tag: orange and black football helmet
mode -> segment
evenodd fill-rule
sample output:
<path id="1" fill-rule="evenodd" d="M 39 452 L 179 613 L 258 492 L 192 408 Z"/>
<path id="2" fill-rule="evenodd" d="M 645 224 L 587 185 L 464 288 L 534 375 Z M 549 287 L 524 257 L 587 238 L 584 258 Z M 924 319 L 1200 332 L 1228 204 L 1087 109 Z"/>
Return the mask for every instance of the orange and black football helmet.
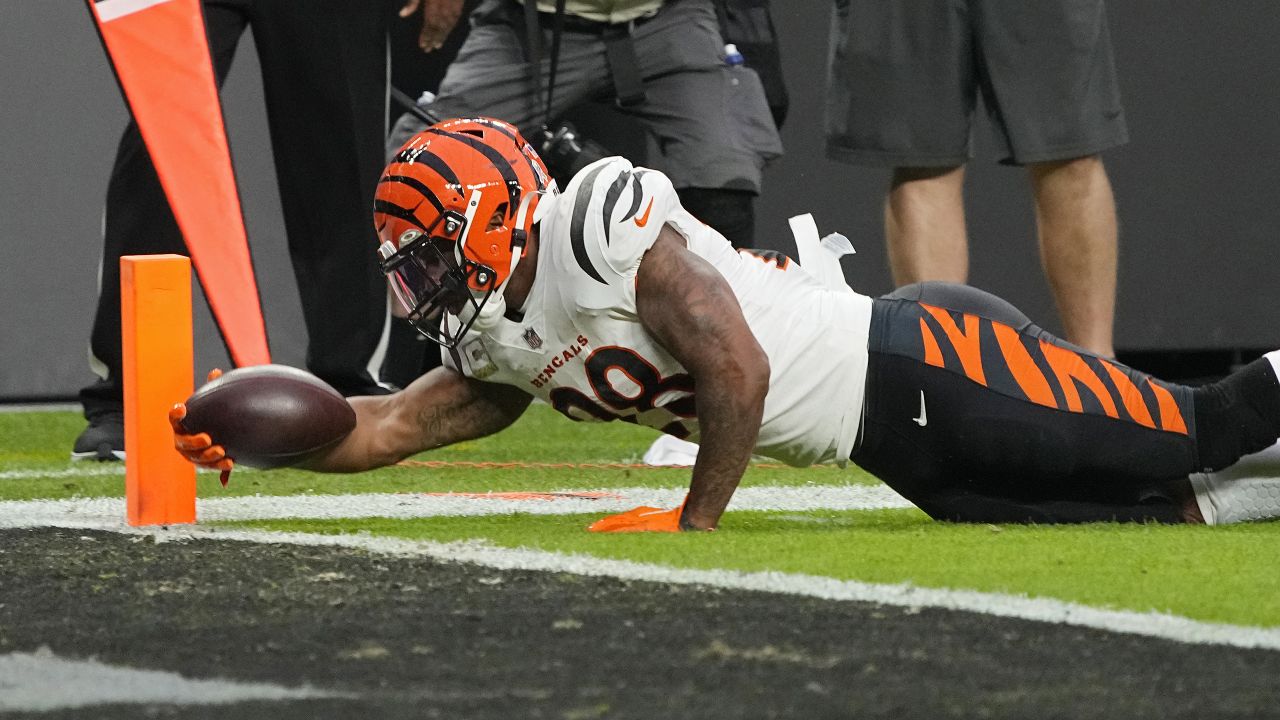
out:
<path id="1" fill-rule="evenodd" d="M 469 329 L 490 327 L 506 312 L 502 291 L 525 252 L 529 232 L 551 203 L 543 203 L 544 196 L 555 192 L 554 183 L 541 159 L 513 125 L 487 117 L 443 121 L 410 138 L 387 166 L 377 186 L 374 204 L 374 223 L 379 236 L 381 265 L 396 298 L 405 308 L 409 320 L 427 337 L 447 347 L 455 347 Z"/>

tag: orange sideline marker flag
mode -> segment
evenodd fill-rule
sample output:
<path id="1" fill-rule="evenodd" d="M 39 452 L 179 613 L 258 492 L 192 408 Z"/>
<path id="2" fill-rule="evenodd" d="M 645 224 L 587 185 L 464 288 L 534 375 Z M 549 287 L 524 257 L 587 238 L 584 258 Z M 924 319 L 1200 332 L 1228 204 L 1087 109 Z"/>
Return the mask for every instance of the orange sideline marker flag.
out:
<path id="1" fill-rule="evenodd" d="M 167 412 L 174 404 L 185 400 L 193 391 L 193 347 L 190 262 L 186 257 L 176 255 L 124 256 L 121 260 L 121 284 L 123 379 L 125 422 L 127 522 L 131 525 L 163 525 L 196 522 L 195 467 L 175 450 Z"/>
<path id="2" fill-rule="evenodd" d="M 204 287 L 211 308 L 237 366 L 270 363 L 264 323 L 210 55 L 200 0 L 86 0 L 129 106 L 140 131 Z"/>

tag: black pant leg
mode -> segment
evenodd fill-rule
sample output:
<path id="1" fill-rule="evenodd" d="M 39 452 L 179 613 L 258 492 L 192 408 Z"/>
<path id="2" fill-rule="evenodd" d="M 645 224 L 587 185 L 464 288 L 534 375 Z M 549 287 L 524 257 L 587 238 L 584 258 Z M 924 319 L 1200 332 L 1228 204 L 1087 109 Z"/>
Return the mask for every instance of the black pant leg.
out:
<path id="1" fill-rule="evenodd" d="M 683 188 L 677 190 L 682 206 L 693 215 L 719 232 L 737 249 L 755 247 L 755 223 L 754 206 L 755 194 L 749 191 L 707 188 Z"/>
<path id="2" fill-rule="evenodd" d="M 80 395 L 86 418 L 93 418 L 107 412 L 121 412 L 123 407 L 120 285 L 119 260 L 124 255 L 170 253 L 188 255 L 186 247 L 136 124 L 131 119 L 121 139 L 107 189 L 99 296 L 90 341 L 91 354 L 101 379 L 81 390 Z M 219 87 L 229 71 L 238 41 L 247 23 L 245 2 L 208 2 L 204 8 L 210 46 Z"/>
<path id="3" fill-rule="evenodd" d="M 1131 520 L 1180 521 L 1181 515 L 1169 486 L 1198 468 L 1193 390 L 1153 379 L 1067 346 L 1033 325 L 1009 305 L 971 288 L 940 286 L 945 291 L 877 299 L 873 313 L 864 436 L 852 459 L 938 519 L 979 522 Z"/>
<path id="4" fill-rule="evenodd" d="M 1181 510 L 1174 505 L 1169 482 L 1190 472 L 1193 466 L 1186 438 L 1120 423 L 1110 418 L 1054 410 L 1001 395 L 952 372 L 898 356 L 872 352 L 862 442 L 852 456 L 853 462 L 880 478 L 935 519 L 963 522 L 1022 522 L 1055 523 L 1105 521 L 1181 522 Z"/>
<path id="5" fill-rule="evenodd" d="M 375 393 L 388 316 L 387 289 L 376 262 L 376 236 L 370 219 L 374 192 L 383 165 L 386 128 L 386 38 L 393 6 L 385 2 L 257 0 L 252 26 L 262 69 L 268 117 L 291 258 L 309 338 L 307 368 L 346 394 Z"/>

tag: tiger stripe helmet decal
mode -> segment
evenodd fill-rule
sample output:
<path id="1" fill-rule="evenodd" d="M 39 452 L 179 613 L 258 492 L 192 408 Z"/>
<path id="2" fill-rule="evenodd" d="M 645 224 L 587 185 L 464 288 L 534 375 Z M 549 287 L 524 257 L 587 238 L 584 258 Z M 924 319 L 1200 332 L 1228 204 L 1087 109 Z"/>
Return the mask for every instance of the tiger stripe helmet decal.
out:
<path id="1" fill-rule="evenodd" d="M 441 311 L 461 313 L 454 343 L 486 309 L 501 305 L 501 291 L 524 253 L 540 200 L 555 187 L 541 159 L 513 125 L 489 118 L 468 118 L 440 122 L 415 135 L 398 150 L 382 174 L 374 194 L 374 221 L 384 268 L 396 296 L 409 313 L 409 319 L 435 341 Z M 467 292 L 472 296 L 460 304 L 459 296 Z"/>

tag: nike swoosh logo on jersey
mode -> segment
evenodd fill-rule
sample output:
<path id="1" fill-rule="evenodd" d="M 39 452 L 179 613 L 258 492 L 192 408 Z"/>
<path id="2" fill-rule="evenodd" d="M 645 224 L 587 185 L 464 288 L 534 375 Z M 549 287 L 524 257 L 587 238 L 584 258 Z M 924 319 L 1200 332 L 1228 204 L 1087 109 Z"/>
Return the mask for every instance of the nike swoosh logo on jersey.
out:
<path id="1" fill-rule="evenodd" d="M 653 202 L 651 197 L 642 215 L 638 216 L 633 220 L 636 226 L 642 228 L 646 226 L 648 221 Z"/>
<path id="2" fill-rule="evenodd" d="M 927 424 L 927 416 L 925 400 L 923 391 L 920 391 L 920 409 L 918 417 L 913 418 L 913 421 L 921 427 L 925 427 Z"/>

